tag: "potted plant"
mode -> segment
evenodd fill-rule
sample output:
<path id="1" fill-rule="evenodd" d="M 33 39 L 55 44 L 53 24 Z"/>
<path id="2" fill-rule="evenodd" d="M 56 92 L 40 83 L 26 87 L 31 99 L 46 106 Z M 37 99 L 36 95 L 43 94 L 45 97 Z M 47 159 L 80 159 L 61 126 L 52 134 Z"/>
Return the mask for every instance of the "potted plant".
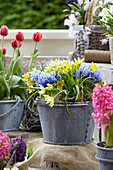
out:
<path id="1" fill-rule="evenodd" d="M 67 2 L 69 6 L 72 10 L 70 15 L 68 19 L 65 19 L 64 24 L 65 25 L 66 25 L 69 27 L 70 35 L 75 38 L 75 52 L 77 57 L 83 58 L 84 56 L 84 51 L 87 50 L 109 50 L 109 48 L 108 44 L 106 44 L 102 45 L 100 42 L 101 39 L 105 37 L 105 35 L 102 35 L 106 32 L 105 31 L 97 22 L 94 22 L 94 19 L 89 19 L 90 15 L 89 16 L 89 11 L 91 14 L 93 10 L 99 3 L 99 1 L 90 0 L 92 1 L 90 3 L 89 0 L 82 0 L 84 1 L 79 0 L 77 1 L 71 0 Z"/>
<path id="2" fill-rule="evenodd" d="M 20 88 L 20 86 L 24 86 L 25 83 L 23 82 L 21 74 L 22 57 L 23 57 L 19 52 L 19 47 L 21 47 L 24 37 L 23 33 L 19 32 L 17 33 L 16 37 L 17 38 L 12 40 L 12 45 L 14 49 L 14 51 L 11 62 L 8 68 L 6 68 L 6 65 L 4 61 L 4 56 L 6 52 L 6 50 L 3 46 L 4 37 L 8 35 L 8 27 L 4 25 L 3 25 L 0 30 L 0 34 L 2 37 L 2 45 L 0 53 L 0 96 L 0 129 L 6 131 L 13 130 L 17 130 L 19 127 L 23 112 L 24 108 L 24 102 L 20 98 L 25 99 L 25 90 Z"/>
<path id="3" fill-rule="evenodd" d="M 89 65 L 82 64 L 83 60 L 76 60 L 75 62 L 63 60 L 57 60 L 49 63 L 46 67 L 42 68 L 42 70 L 37 70 L 35 67 L 32 72 L 29 72 L 23 75 L 25 82 L 27 83 L 28 89 L 31 94 L 30 98 L 28 100 L 33 96 L 38 97 L 36 100 L 37 105 L 42 128 L 43 136 L 43 141 L 48 143 L 57 144 L 69 145 L 74 144 L 84 144 L 89 143 L 93 140 L 92 137 L 94 128 L 94 124 L 93 120 L 91 116 L 92 109 L 91 104 L 91 96 L 93 88 L 95 83 L 101 83 L 102 81 L 100 73 L 96 66 L 92 63 Z"/>
<path id="4" fill-rule="evenodd" d="M 104 133 L 105 141 L 100 142 L 96 144 L 98 152 L 96 156 L 95 156 L 98 161 L 99 159 L 99 170 L 108 170 L 113 169 L 113 92 L 112 87 L 106 80 L 102 86 L 96 84 L 94 90 L 93 88 L 93 92 L 92 99 L 93 99 L 92 104 L 94 108 L 95 112 L 91 114 L 94 118 L 95 124 L 99 127 L 97 127 L 98 129 L 102 128 L 104 129 Z"/>
<path id="5" fill-rule="evenodd" d="M 112 38 L 113 34 L 113 12 L 112 10 L 113 6 L 113 2 L 111 1 L 102 1 L 102 3 L 97 7 L 95 9 L 93 13 L 94 14 L 89 14 L 91 15 L 97 20 L 101 27 L 105 30 L 105 33 L 106 37 L 100 41 L 102 41 L 102 44 L 106 44 L 109 38 L 109 44 L 111 59 L 111 64 L 113 64 L 113 36 Z M 99 16 L 95 16 L 95 11 L 99 9 L 100 11 Z"/>
<path id="6" fill-rule="evenodd" d="M 25 88 L 26 86 L 22 78 L 22 73 L 21 69 L 23 57 L 23 55 L 21 55 L 19 49 L 22 45 L 22 41 L 24 40 L 24 36 L 22 32 L 18 32 L 16 35 L 16 39 L 11 40 L 11 44 L 14 49 L 13 55 L 10 63 L 8 68 L 7 69 L 6 64 L 4 58 L 5 52 L 6 54 L 6 49 L 3 47 L 4 37 L 8 35 L 8 27 L 4 25 L 3 25 L 0 30 L 0 34 L 2 37 L 2 46 L 0 50 L 0 95 L 0 129 L 4 131 L 14 130 L 18 130 L 24 109 L 24 101 L 26 96 L 26 92 Z M 29 63 L 29 68 L 30 70 L 33 62 L 36 58 L 38 54 L 37 55 L 36 43 L 37 43 L 36 41 L 34 50 L 31 56 L 31 59 Z M 33 34 L 34 41 L 37 36 L 37 32 Z"/>

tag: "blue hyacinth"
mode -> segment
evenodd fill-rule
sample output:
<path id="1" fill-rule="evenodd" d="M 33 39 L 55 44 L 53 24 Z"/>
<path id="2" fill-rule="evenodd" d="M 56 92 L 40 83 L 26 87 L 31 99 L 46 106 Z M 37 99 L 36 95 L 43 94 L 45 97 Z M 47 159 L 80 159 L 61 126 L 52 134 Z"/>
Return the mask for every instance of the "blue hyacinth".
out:
<path id="1" fill-rule="evenodd" d="M 82 75 L 85 77 L 91 77 L 90 81 L 96 81 L 102 82 L 102 80 L 101 75 L 99 70 L 93 71 L 91 71 L 89 66 L 85 66 L 84 68 L 83 66 L 79 68 L 80 77 Z M 93 78 L 94 78 L 94 79 L 93 80 Z M 96 79 L 97 80 L 95 80 L 95 79 Z"/>
<path id="2" fill-rule="evenodd" d="M 51 73 L 46 73 L 42 71 L 42 72 L 38 70 L 34 72 L 33 71 L 33 75 L 31 75 L 32 80 L 35 81 L 36 79 L 37 83 L 37 86 L 43 85 L 42 86 L 46 87 L 46 86 L 49 82 L 50 84 L 54 83 L 59 79 L 60 75 L 58 73 L 57 75 L 55 71 L 49 72 Z"/>

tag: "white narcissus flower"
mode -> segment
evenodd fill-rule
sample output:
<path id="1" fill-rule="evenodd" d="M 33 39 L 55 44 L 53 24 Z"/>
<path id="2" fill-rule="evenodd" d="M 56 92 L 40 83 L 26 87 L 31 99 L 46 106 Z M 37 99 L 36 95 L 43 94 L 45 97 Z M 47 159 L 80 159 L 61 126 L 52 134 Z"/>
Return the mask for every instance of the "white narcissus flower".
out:
<path id="1" fill-rule="evenodd" d="M 102 45 L 107 44 L 108 40 L 109 39 L 103 39 L 99 41 L 103 42 L 102 43 Z"/>
<path id="2" fill-rule="evenodd" d="M 113 3 L 113 0 L 104 0 L 104 5 L 107 5 L 109 3 Z"/>
<path id="3" fill-rule="evenodd" d="M 107 12 L 110 10 L 107 8 L 103 8 L 101 12 L 100 11 L 99 16 L 104 17 L 110 14 Z"/>

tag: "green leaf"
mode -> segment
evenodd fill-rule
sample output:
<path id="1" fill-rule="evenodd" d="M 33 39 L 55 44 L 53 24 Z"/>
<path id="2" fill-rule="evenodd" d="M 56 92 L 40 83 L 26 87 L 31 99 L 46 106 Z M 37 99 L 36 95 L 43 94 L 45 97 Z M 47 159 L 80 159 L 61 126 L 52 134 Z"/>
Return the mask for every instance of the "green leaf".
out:
<path id="1" fill-rule="evenodd" d="M 1 74 L 5 76 L 5 71 L 4 64 L 1 58 L 0 59 L 0 74 Z"/>
<path id="2" fill-rule="evenodd" d="M 15 60 L 12 60 L 9 67 L 7 71 L 6 79 L 8 79 L 10 77 L 12 70 Z"/>
<path id="3" fill-rule="evenodd" d="M 3 159 L 0 159 L 0 170 L 3 170 L 3 167 L 4 163 L 3 165 Z"/>
<path id="4" fill-rule="evenodd" d="M 23 57 L 23 55 L 22 55 L 18 57 L 14 63 L 12 70 L 12 74 L 13 76 L 16 72 L 16 70 L 17 72 L 19 68 L 21 68 Z"/>
<path id="5" fill-rule="evenodd" d="M 75 85 L 76 89 L 76 101 L 78 99 L 80 91 L 79 90 L 79 86 L 77 85 Z"/>
<path id="6" fill-rule="evenodd" d="M 107 137 L 106 142 L 106 146 L 110 147 L 113 146 L 113 114 L 110 119 L 107 131 Z"/>
<path id="7" fill-rule="evenodd" d="M 10 94 L 10 89 L 9 85 L 3 76 L 0 76 L 0 84 L 2 88 L 6 91 L 6 96 L 7 98 Z"/>
<path id="8" fill-rule="evenodd" d="M 18 84 L 18 83 L 22 78 L 18 76 L 14 75 L 13 75 L 10 87 L 13 87 Z"/>

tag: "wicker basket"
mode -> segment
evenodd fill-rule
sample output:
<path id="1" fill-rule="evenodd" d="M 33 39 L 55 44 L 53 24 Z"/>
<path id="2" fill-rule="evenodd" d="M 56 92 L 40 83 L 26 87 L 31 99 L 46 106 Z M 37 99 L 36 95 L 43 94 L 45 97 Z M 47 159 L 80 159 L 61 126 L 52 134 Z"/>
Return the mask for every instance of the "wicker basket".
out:
<path id="1" fill-rule="evenodd" d="M 77 57 L 82 58 L 84 58 L 84 51 L 87 50 L 104 50 L 108 51 L 109 49 L 109 44 L 107 44 L 101 45 L 103 44 L 99 41 L 106 37 L 103 35 L 105 32 L 105 30 L 99 25 L 94 21 L 93 22 L 93 17 L 88 14 L 89 12 L 92 13 L 92 12 L 94 8 L 94 7 L 98 5 L 99 0 L 92 0 L 90 4 L 90 6 L 88 10 L 87 9 L 86 18 L 86 26 L 89 26 L 91 30 L 91 34 L 89 36 L 89 40 L 87 42 L 83 40 L 83 31 L 85 30 L 80 30 L 80 31 L 76 33 L 75 38 L 75 52 L 77 56 Z M 94 25 L 89 25 L 92 23 Z"/>
<path id="2" fill-rule="evenodd" d="M 39 116 L 39 114 L 37 110 L 37 106 L 35 104 L 32 110 L 32 106 L 34 103 L 35 99 L 32 97 L 29 101 L 25 106 L 25 107 L 22 119 L 22 123 L 23 127 L 22 129 L 32 131 L 36 131 L 41 132 L 41 126 Z M 27 94 L 26 101 L 29 96 L 28 91 Z"/>

